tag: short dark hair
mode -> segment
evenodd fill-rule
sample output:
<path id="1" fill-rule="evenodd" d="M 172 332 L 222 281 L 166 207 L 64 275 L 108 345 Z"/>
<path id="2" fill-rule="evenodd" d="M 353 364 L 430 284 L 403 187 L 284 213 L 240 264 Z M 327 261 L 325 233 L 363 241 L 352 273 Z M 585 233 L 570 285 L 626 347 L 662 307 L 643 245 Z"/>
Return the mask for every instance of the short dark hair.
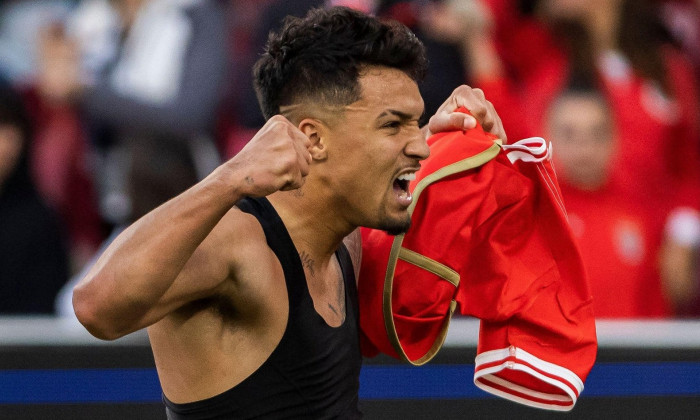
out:
<path id="1" fill-rule="evenodd" d="M 312 99 L 325 104 L 347 105 L 360 99 L 361 95 L 358 78 L 363 65 L 378 65 L 399 69 L 417 82 L 424 77 L 427 67 L 427 61 L 423 44 L 406 26 L 394 21 L 384 21 L 345 7 L 311 9 L 304 18 L 286 17 L 280 32 L 270 34 L 264 53 L 254 66 L 254 81 L 258 100 L 265 120 L 280 112 L 280 106 L 292 104 L 299 100 Z"/>

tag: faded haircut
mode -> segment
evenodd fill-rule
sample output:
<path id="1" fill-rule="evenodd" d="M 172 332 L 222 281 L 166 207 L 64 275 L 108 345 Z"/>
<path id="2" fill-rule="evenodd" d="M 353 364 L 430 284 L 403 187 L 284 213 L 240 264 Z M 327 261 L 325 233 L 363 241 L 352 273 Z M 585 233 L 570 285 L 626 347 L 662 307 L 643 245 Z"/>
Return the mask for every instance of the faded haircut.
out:
<path id="1" fill-rule="evenodd" d="M 384 21 L 345 7 L 311 9 L 304 18 L 286 17 L 279 32 L 270 34 L 264 53 L 254 66 L 254 82 L 259 104 L 266 120 L 280 112 L 280 107 L 297 103 L 306 100 L 311 100 L 324 105 L 344 106 L 359 100 L 361 93 L 358 79 L 364 66 L 371 65 L 391 67 L 403 72 L 416 82 L 422 80 L 427 69 L 427 61 L 423 44 L 406 26 L 394 21 Z"/>

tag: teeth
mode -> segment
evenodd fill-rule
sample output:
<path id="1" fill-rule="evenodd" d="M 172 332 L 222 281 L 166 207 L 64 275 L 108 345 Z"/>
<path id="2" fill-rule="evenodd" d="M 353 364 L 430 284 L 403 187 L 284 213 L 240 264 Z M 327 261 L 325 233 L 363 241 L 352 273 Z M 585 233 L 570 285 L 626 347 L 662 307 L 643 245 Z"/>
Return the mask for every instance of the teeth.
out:
<path id="1" fill-rule="evenodd" d="M 407 174 L 403 174 L 398 177 L 398 180 L 407 181 L 411 181 L 415 179 L 416 177 L 415 173 L 405 173 Z"/>
<path id="2" fill-rule="evenodd" d="M 402 192 L 399 196 L 400 198 L 409 200 L 410 202 L 412 199 L 412 194 L 406 191 L 404 192 Z"/>

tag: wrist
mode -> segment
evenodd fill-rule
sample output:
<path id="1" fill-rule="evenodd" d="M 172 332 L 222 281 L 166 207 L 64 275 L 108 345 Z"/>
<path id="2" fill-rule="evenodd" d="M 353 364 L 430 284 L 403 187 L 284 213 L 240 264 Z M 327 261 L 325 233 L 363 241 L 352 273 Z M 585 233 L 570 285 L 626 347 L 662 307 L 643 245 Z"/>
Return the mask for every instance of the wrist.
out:
<path id="1" fill-rule="evenodd" d="M 229 207 L 234 205 L 241 199 L 247 195 L 245 192 L 245 182 L 244 177 L 240 175 L 237 171 L 233 171 L 224 165 L 217 168 L 207 177 L 202 182 L 206 191 L 211 195 L 214 200 L 221 200 L 223 205 Z"/>

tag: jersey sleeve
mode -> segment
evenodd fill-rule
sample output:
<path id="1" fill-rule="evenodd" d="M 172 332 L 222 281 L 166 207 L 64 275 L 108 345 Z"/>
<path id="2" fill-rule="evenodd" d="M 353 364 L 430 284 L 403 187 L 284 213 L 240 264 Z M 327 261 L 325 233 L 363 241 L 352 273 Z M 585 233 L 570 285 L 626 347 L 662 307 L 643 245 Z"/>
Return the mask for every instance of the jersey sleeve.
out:
<path id="1" fill-rule="evenodd" d="M 470 255 L 457 297 L 461 313 L 481 318 L 474 379 L 475 385 L 488 392 L 529 406 L 560 411 L 571 410 L 583 389 L 585 380 L 595 360 L 597 345 L 591 294 L 577 247 L 568 225 L 565 209 L 550 159 L 550 150 L 542 139 L 531 139 L 504 147 L 504 152 L 494 164 L 502 175 L 493 181 L 498 185 L 515 186 L 524 193 L 520 199 L 512 200 L 513 194 L 500 187 L 495 188 L 502 194 L 511 197 L 511 204 L 496 211 L 493 216 L 475 229 Z"/>

